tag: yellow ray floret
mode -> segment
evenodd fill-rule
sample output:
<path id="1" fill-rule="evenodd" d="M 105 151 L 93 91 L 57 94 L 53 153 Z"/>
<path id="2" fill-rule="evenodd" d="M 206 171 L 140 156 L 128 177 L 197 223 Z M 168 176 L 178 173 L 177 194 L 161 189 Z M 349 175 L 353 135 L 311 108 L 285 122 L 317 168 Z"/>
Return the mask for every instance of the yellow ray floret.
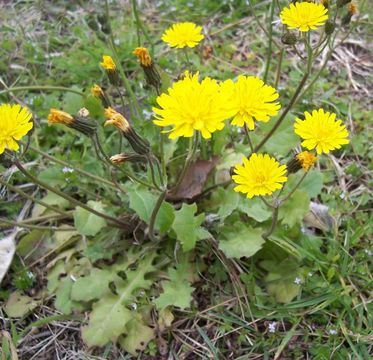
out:
<path id="1" fill-rule="evenodd" d="M 291 4 L 283 9 L 280 16 L 282 23 L 287 25 L 289 29 L 297 29 L 303 32 L 316 29 L 324 24 L 328 18 L 327 12 L 329 11 L 322 4 L 318 4 L 311 2 L 296 2 L 295 4 Z"/>
<path id="2" fill-rule="evenodd" d="M 26 108 L 22 107 L 18 104 L 2 104 L 0 107 L 0 155 L 7 149 L 16 151 L 20 148 L 16 140 L 20 140 L 24 136 L 31 130 L 33 126 L 33 122 L 31 120 L 32 115 L 30 111 Z"/>
<path id="3" fill-rule="evenodd" d="M 116 65 L 113 60 L 111 56 L 107 55 L 103 55 L 102 62 L 100 62 L 100 64 L 105 70 L 110 71 L 115 71 L 116 69 Z"/>
<path id="4" fill-rule="evenodd" d="M 133 52 L 133 53 L 139 60 L 141 65 L 145 66 L 146 67 L 150 66 L 152 63 L 152 59 L 149 52 L 147 48 L 143 47 L 137 47 Z"/>
<path id="5" fill-rule="evenodd" d="M 275 88 L 265 84 L 262 80 L 257 77 L 251 76 L 244 76 L 240 75 L 235 83 L 229 79 L 222 84 L 222 89 L 231 106 L 235 116 L 230 124 L 242 127 L 245 123 L 250 130 L 254 130 L 254 120 L 265 122 L 269 121 L 270 117 L 277 115 L 278 111 L 281 107 L 280 103 L 275 101 L 279 96 Z"/>
<path id="6" fill-rule="evenodd" d="M 228 109 L 220 87 L 216 80 L 206 77 L 200 82 L 198 73 L 193 75 L 186 72 L 184 79 L 174 83 L 172 87 L 168 89 L 168 93 L 163 93 L 157 98 L 157 102 L 160 108 L 152 108 L 157 117 L 153 122 L 157 125 L 163 127 L 174 126 L 170 131 L 169 139 L 174 139 L 181 136 L 186 137 L 192 137 L 195 130 L 200 132 L 205 139 L 210 138 L 212 133 L 218 130 L 222 130 L 224 126 L 224 120 L 232 116 L 232 111 Z"/>
<path id="7" fill-rule="evenodd" d="M 302 146 L 310 150 L 316 149 L 317 154 L 328 153 L 332 150 L 341 148 L 342 145 L 349 143 L 348 137 L 349 135 L 347 130 L 340 120 L 336 120 L 336 114 L 324 111 L 322 108 L 317 110 L 313 110 L 311 115 L 308 111 L 304 113 L 306 119 L 302 120 L 297 118 L 294 126 L 295 132 L 298 135 L 303 139 Z"/>
<path id="8" fill-rule="evenodd" d="M 308 171 L 313 165 L 316 162 L 317 158 L 315 155 L 307 151 L 302 151 L 304 152 L 301 152 L 296 155 L 296 158 L 299 162 L 302 168 L 306 171 Z"/>
<path id="9" fill-rule="evenodd" d="M 231 177 L 237 185 L 234 189 L 237 192 L 241 192 L 246 194 L 247 198 L 251 198 L 254 196 L 263 196 L 272 194 L 275 191 L 282 188 L 283 183 L 287 181 L 286 173 L 287 169 L 286 165 L 280 165 L 280 163 L 273 158 L 272 158 L 267 154 L 261 154 L 253 153 L 249 159 L 243 157 L 243 165 L 237 164 L 234 169 L 235 174 Z"/>
<path id="10" fill-rule="evenodd" d="M 201 33 L 202 27 L 195 24 L 191 22 L 184 22 L 182 23 L 177 23 L 173 25 L 168 29 L 167 29 L 162 36 L 162 40 L 168 44 L 172 47 L 182 48 L 187 47 L 194 48 L 205 36 Z"/>

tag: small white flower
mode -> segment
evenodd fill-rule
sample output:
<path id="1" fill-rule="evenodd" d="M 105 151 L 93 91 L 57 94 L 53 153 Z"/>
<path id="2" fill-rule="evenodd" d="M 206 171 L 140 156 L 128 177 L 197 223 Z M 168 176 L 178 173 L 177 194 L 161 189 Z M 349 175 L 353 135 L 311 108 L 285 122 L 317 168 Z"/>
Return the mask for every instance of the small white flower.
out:
<path id="1" fill-rule="evenodd" d="M 366 249 L 364 250 L 365 252 L 368 256 L 372 256 L 373 254 L 371 250 Z"/>
<path id="2" fill-rule="evenodd" d="M 337 334 L 337 330 L 333 329 L 330 329 L 329 332 L 330 335 L 336 335 Z"/>
<path id="3" fill-rule="evenodd" d="M 274 333 L 276 330 L 277 322 L 274 321 L 274 322 L 269 323 L 268 326 L 268 330 L 270 333 Z"/>
<path id="4" fill-rule="evenodd" d="M 302 282 L 301 278 L 297 277 L 294 279 L 294 283 L 298 285 L 300 285 Z"/>
<path id="5" fill-rule="evenodd" d="M 114 44 L 118 46 L 120 44 L 120 40 L 118 39 L 114 39 Z"/>
<path id="6" fill-rule="evenodd" d="M 136 303 L 132 303 L 131 305 L 130 303 L 130 307 L 134 310 L 137 310 L 137 304 Z"/>
<path id="7" fill-rule="evenodd" d="M 69 173 L 73 173 L 74 171 L 75 170 L 66 166 L 62 169 L 62 171 L 64 174 Z"/>
<path id="8" fill-rule="evenodd" d="M 310 277 L 314 276 L 313 275 L 312 271 L 311 273 L 310 271 L 307 275 Z"/>

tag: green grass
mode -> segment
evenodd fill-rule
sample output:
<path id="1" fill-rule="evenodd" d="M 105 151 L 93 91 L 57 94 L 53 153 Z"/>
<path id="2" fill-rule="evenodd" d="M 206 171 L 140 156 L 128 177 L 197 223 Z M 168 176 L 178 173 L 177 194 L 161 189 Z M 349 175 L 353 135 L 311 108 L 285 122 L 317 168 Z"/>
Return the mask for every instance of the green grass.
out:
<path id="1" fill-rule="evenodd" d="M 366 2 L 360 10 L 362 22 L 351 35 L 351 40 L 329 62 L 319 78 L 291 112 L 285 125 L 279 129 L 280 135 L 266 145 L 266 150 L 286 160 L 293 141 L 287 133 L 291 119 L 312 107 L 328 107 L 344 120 L 352 135 L 350 144 L 330 157 L 321 157 L 318 166 L 302 189 L 312 201 L 329 206 L 328 215 L 321 215 L 317 222 L 296 220 L 298 213 L 308 209 L 296 194 L 286 219 L 294 217 L 295 226 L 282 222 L 260 251 L 250 258 L 228 258 L 218 245 L 229 240 L 242 228 L 267 227 L 270 222 L 259 200 L 255 211 L 241 198 L 233 198 L 231 186 L 224 191 L 215 189 L 198 201 L 198 216 L 205 213 L 201 222 L 192 214 L 181 221 L 193 220 L 211 233 L 208 239 L 198 241 L 194 250 L 184 253 L 176 239 L 181 231 L 174 227 L 161 241 L 149 242 L 146 237 L 147 207 L 155 204 L 156 195 L 135 186 L 120 173 L 112 177 L 97 157 L 88 139 L 70 129 L 47 125 L 47 115 L 52 106 L 75 114 L 82 106 L 88 107 L 100 126 L 99 134 L 106 152 L 111 155 L 123 147 L 116 132 L 103 127 L 102 109 L 89 97 L 82 98 L 78 93 L 88 94 L 93 83 L 108 85 L 105 75 L 98 65 L 103 54 L 112 54 L 104 34 L 93 31 L 90 25 L 106 12 L 103 4 L 80 1 L 26 2 L 0 4 L 0 102 L 19 102 L 28 106 L 33 112 L 36 125 L 32 138 L 32 147 L 24 160 L 41 180 L 84 202 L 91 200 L 105 205 L 105 212 L 129 223 L 125 231 L 107 227 L 87 237 L 64 231 L 26 229 L 17 236 L 17 254 L 1 288 L 2 357 L 12 360 L 12 346 L 18 349 L 20 358 L 52 359 L 56 350 L 64 360 L 80 357 L 90 359 L 151 359 L 171 357 L 177 359 L 370 359 L 372 355 L 372 217 L 373 124 L 370 94 L 372 90 L 370 38 L 373 30 L 371 10 Z M 202 74 L 222 80 L 243 74 L 263 76 L 266 50 L 265 38 L 245 1 L 169 1 L 145 2 L 140 7 L 140 17 L 153 44 L 147 43 L 143 33 L 141 38 L 147 46 L 154 45 L 154 60 L 174 81 L 186 68 L 183 53 L 168 49 L 160 40 L 161 33 L 174 21 L 192 21 L 203 25 L 209 35 L 201 47 L 189 54 L 193 68 Z M 108 281 L 111 296 L 128 290 L 128 299 L 122 299 L 127 311 L 133 311 L 142 321 L 132 323 L 118 340 L 120 344 L 129 340 L 131 332 L 142 339 L 151 327 L 155 331 L 141 355 L 132 356 L 122 349 L 142 348 L 135 336 L 130 345 L 121 346 L 111 343 L 90 350 L 82 340 L 80 330 L 100 296 L 87 302 L 71 295 L 75 280 L 90 276 L 92 268 L 102 277 L 90 278 L 92 282 Z M 115 0 L 110 6 L 110 21 L 120 61 L 131 86 L 144 110 L 150 112 L 157 96 L 144 83 L 144 76 L 131 51 L 138 45 L 137 30 L 131 6 Z M 12 191 L 4 191 L 0 203 L 0 217 L 14 221 L 25 206 L 31 207 L 23 223 L 43 227 L 82 226 L 73 221 L 74 208 L 64 201 L 33 186 L 18 173 L 10 175 L 4 165 L 5 180 L 68 214 L 60 218 L 36 205 L 32 207 Z M 301 77 L 303 64 L 287 49 L 278 87 L 282 101 L 286 103 Z M 225 128 L 206 149 L 229 163 L 229 152 L 247 153 L 247 144 L 242 144 L 242 134 Z M 177 147 L 167 140 L 165 147 L 172 182 L 180 169 L 180 159 L 185 153 L 188 142 L 180 140 Z M 159 312 L 153 302 L 167 285 L 172 288 L 175 302 L 189 301 L 191 306 L 170 306 Z M 157 130 L 146 115 L 135 123 L 139 132 L 152 142 L 154 151 L 159 151 Z M 3 93 L 7 88 L 38 85 L 72 88 L 76 92 L 28 90 Z M 269 1 L 253 1 L 257 15 L 263 24 L 269 15 Z M 32 305 L 12 309 L 17 316 L 9 314 L 9 299 L 18 294 L 24 300 L 33 300 Z M 215 171 L 205 187 L 224 181 L 224 172 Z M 275 83 L 278 56 L 273 56 L 268 82 Z M 79 171 L 64 173 L 64 160 L 72 167 L 93 174 L 90 178 Z M 141 164 L 135 167 L 146 182 L 152 180 Z M 280 43 L 282 27 L 275 24 L 273 37 Z M 278 300 L 293 292 L 297 295 L 285 303 Z M 84 221 L 94 228 L 98 219 L 87 220 L 83 212 Z M 138 288 L 130 286 L 132 277 L 138 276 Z M 12 226 L 2 224 L 3 235 L 8 234 Z M 145 261 L 150 253 L 155 259 L 150 265 Z M 118 191 L 115 181 L 119 181 L 125 192 Z M 271 284 L 277 284 L 275 295 L 269 289 Z M 213 55 L 203 57 L 210 46 Z M 57 160 L 43 156 L 38 150 L 43 151 Z"/>

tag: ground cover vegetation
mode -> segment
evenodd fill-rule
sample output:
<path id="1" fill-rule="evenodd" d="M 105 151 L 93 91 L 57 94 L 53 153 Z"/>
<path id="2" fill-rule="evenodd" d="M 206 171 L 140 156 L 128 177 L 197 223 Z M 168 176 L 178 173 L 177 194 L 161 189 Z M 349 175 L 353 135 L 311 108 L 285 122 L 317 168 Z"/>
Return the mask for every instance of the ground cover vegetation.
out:
<path id="1" fill-rule="evenodd" d="M 1 359 L 370 359 L 372 354 L 372 244 L 372 101 L 371 10 L 367 1 L 328 0 L 316 1 L 212 1 L 64 1 L 4 2 L 0 4 L 1 53 L 0 72 L 0 281 Z"/>

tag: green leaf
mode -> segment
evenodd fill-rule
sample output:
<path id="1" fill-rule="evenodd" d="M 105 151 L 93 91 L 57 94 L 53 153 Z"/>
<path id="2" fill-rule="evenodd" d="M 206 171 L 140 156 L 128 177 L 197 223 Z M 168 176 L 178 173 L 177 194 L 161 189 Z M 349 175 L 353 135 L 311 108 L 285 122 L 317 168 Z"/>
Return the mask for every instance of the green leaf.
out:
<path id="1" fill-rule="evenodd" d="M 322 189 L 323 185 L 323 180 L 324 176 L 320 171 L 314 170 L 310 170 L 307 175 L 298 188 L 298 190 L 304 191 L 308 194 L 310 198 L 314 198 L 319 195 Z M 303 171 L 300 171 L 295 174 L 291 174 L 288 179 L 286 187 L 288 189 L 292 189 L 300 179 L 303 175 Z"/>
<path id="2" fill-rule="evenodd" d="M 234 258 L 249 257 L 253 256 L 256 252 L 260 250 L 265 242 L 261 235 L 262 235 L 262 229 L 258 228 L 247 227 L 243 227 L 236 232 L 232 232 L 229 236 L 229 240 L 221 240 L 219 243 L 219 247 L 225 254 L 229 258 Z"/>
<path id="3" fill-rule="evenodd" d="M 128 322 L 126 326 L 126 337 L 119 340 L 119 343 L 124 350 L 135 356 L 140 352 L 144 350 L 149 342 L 155 337 L 155 333 L 153 329 L 143 324 L 141 317 L 137 317 Z"/>
<path id="4" fill-rule="evenodd" d="M 9 317 L 22 317 L 34 309 L 38 306 L 39 302 L 28 296 L 23 294 L 19 291 L 16 291 L 11 294 L 6 303 L 4 309 Z"/>
<path id="5" fill-rule="evenodd" d="M 46 196 L 42 198 L 42 201 L 50 205 L 53 205 L 61 209 L 66 209 L 69 205 L 69 201 L 51 192 L 48 192 Z M 37 217 L 43 214 L 47 209 L 43 206 L 39 204 L 35 204 L 32 211 L 32 217 Z"/>
<path id="6" fill-rule="evenodd" d="M 209 237 L 210 236 L 207 230 L 204 229 L 200 226 L 203 222 L 205 218 L 205 214 L 200 214 L 197 216 L 193 216 L 197 211 L 197 206 L 195 203 L 191 205 L 185 204 L 184 203 L 181 209 L 175 212 L 175 219 L 172 225 L 172 227 L 176 234 L 178 239 L 181 243 L 184 251 L 188 251 L 194 248 L 197 240 L 201 240 Z"/>
<path id="7" fill-rule="evenodd" d="M 303 279 L 301 273 L 301 269 L 298 264 L 294 259 L 286 259 L 280 263 L 272 261 L 266 261 L 266 268 L 271 270 L 265 278 L 266 287 L 269 294 L 275 297 L 278 302 L 283 303 L 288 303 L 292 301 L 298 294 L 300 290 L 300 285 L 295 282 L 296 278 L 299 278 L 301 282 Z"/>
<path id="8" fill-rule="evenodd" d="M 106 220 L 78 206 L 74 212 L 74 225 L 81 235 L 92 236 L 96 235 L 101 229 L 107 225 Z M 95 210 L 104 213 L 104 207 L 101 202 L 97 202 L 90 200 L 92 201 L 88 201 L 88 205 Z"/>
<path id="9" fill-rule="evenodd" d="M 163 292 L 154 302 L 158 309 L 163 309 L 168 306 L 173 305 L 184 309 L 190 306 L 190 303 L 192 299 L 192 293 L 194 288 L 189 285 L 188 278 L 189 274 L 186 268 L 185 264 L 179 265 L 177 269 L 170 269 L 169 272 L 170 281 L 164 281 L 162 284 Z"/>
<path id="10" fill-rule="evenodd" d="M 42 171 L 38 174 L 38 179 L 39 179 L 44 182 L 51 186 L 65 186 L 67 182 L 66 181 L 66 177 L 65 175 L 59 167 L 51 167 L 47 169 Z"/>
<path id="11" fill-rule="evenodd" d="M 300 190 L 296 190 L 292 195 L 285 203 L 280 206 L 279 210 L 279 214 L 278 216 L 282 223 L 292 227 L 296 224 L 300 224 L 304 217 L 309 211 L 310 199 L 308 194 Z"/>
<path id="12" fill-rule="evenodd" d="M 232 187 L 230 187 L 226 189 L 220 188 L 218 189 L 214 192 L 213 197 L 215 198 L 214 203 L 218 208 L 218 214 L 220 218 L 224 219 L 230 215 L 237 208 L 240 198 L 239 194 L 237 192 L 233 191 Z"/>
<path id="13" fill-rule="evenodd" d="M 76 301 L 90 301 L 95 299 L 99 299 L 105 292 L 109 291 L 109 283 L 114 280 L 118 276 L 113 272 L 108 271 L 110 270 L 102 270 L 97 268 L 93 268 L 91 272 L 88 276 L 81 277 L 74 283 L 72 287 L 71 298 Z"/>
<path id="14" fill-rule="evenodd" d="M 82 328 L 82 335 L 83 339 L 88 346 L 103 346 L 112 340 L 116 340 L 119 336 L 125 332 L 126 325 L 133 317 L 132 312 L 125 307 L 135 299 L 134 291 L 149 288 L 153 282 L 144 278 L 146 274 L 155 270 L 152 264 L 155 255 L 151 255 L 140 261 L 136 269 L 131 271 L 126 271 L 127 280 L 114 280 L 115 294 L 109 292 L 103 296 L 100 300 L 93 305 L 93 311 L 91 312 L 88 324 Z"/>
<path id="15" fill-rule="evenodd" d="M 80 95 L 75 93 L 69 92 L 65 95 L 63 103 L 63 110 L 75 116 L 78 112 L 83 106 L 83 97 Z M 71 88 L 76 90 L 81 91 L 81 89 L 75 86 Z"/>
<path id="16" fill-rule="evenodd" d="M 149 224 L 152 212 L 156 203 L 157 199 L 155 195 L 144 189 L 137 189 L 129 192 L 128 194 L 130 202 L 130 208 L 134 210 L 138 215 L 140 219 Z M 155 223 L 155 229 L 159 230 L 164 233 L 170 229 L 171 225 L 174 220 L 174 209 L 172 205 L 166 202 L 163 202 L 157 215 Z"/>
<path id="17" fill-rule="evenodd" d="M 76 302 L 74 302 L 71 298 L 71 292 L 73 284 L 73 281 L 69 278 L 65 278 L 60 283 L 58 288 L 56 292 L 55 307 L 55 308 L 63 313 L 68 315 L 72 313 L 73 309 L 78 308 L 80 308 L 80 304 Z"/>
<path id="18" fill-rule="evenodd" d="M 240 201 L 238 207 L 239 210 L 244 213 L 258 222 L 262 222 L 268 220 L 271 216 L 271 212 L 261 200 L 262 199 L 255 198 L 249 199 L 246 197 L 240 196 Z"/>
<path id="19" fill-rule="evenodd" d="M 88 94 L 84 99 L 84 106 L 89 112 L 89 116 L 92 118 L 98 118 L 104 114 L 104 108 L 100 100 L 91 94 Z"/>

